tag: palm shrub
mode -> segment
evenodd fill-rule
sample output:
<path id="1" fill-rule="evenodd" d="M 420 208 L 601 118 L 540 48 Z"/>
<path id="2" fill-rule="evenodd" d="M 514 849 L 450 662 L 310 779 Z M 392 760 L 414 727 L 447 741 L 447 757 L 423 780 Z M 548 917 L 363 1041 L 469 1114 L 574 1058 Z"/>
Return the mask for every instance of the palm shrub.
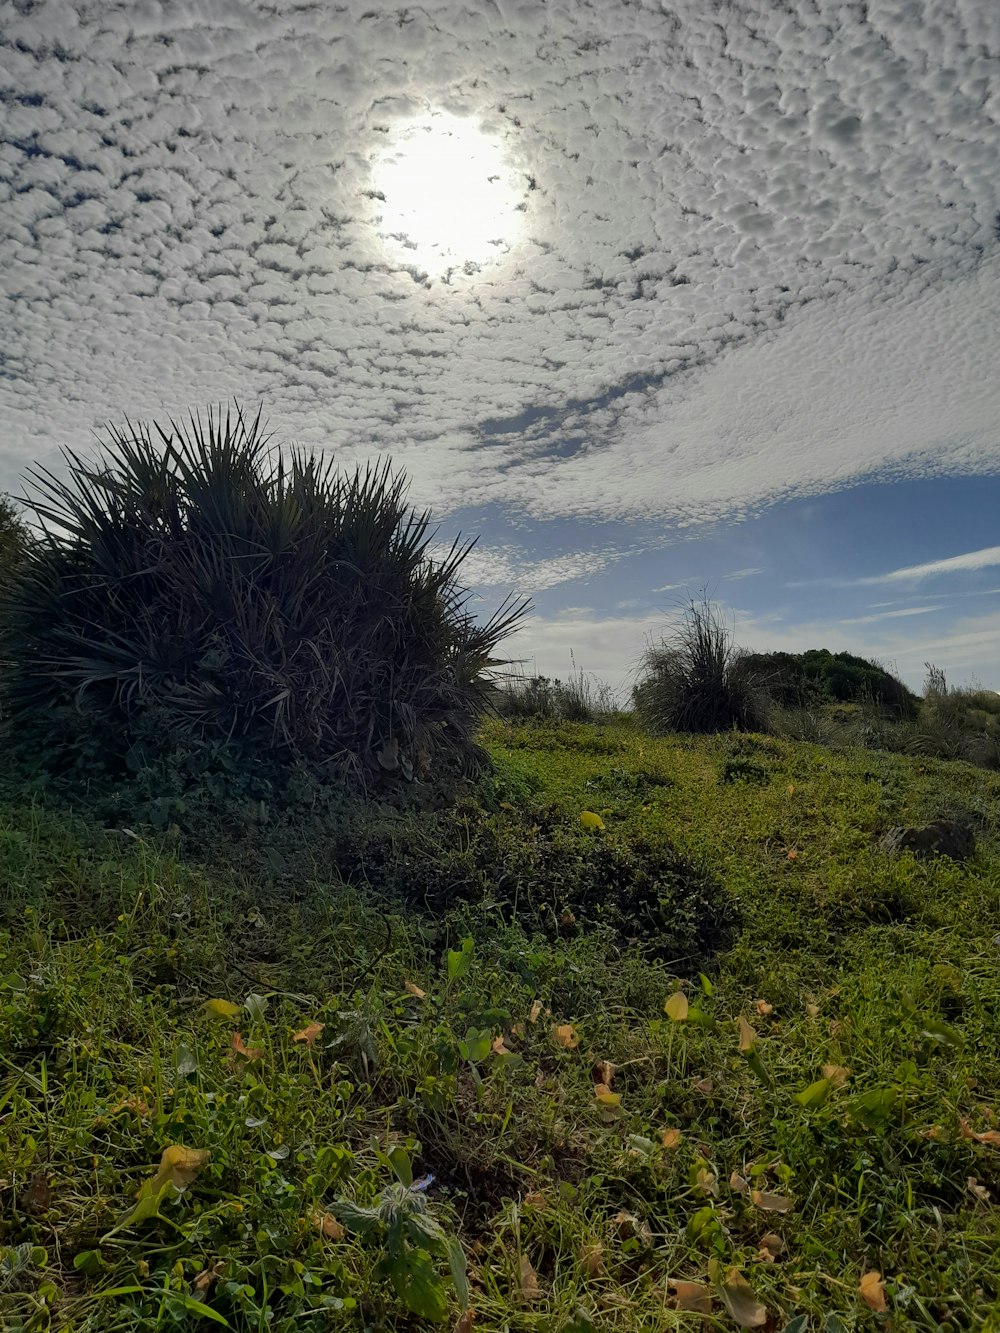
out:
<path id="1" fill-rule="evenodd" d="M 119 774 L 146 770 L 170 750 L 210 752 L 224 767 L 305 764 L 315 773 L 370 790 L 379 773 L 410 776 L 475 768 L 480 752 L 474 740 L 501 641 L 518 624 L 528 605 L 506 601 L 486 624 L 475 623 L 456 578 L 472 543 L 455 542 L 443 559 L 431 559 L 429 516 L 406 505 L 404 480 L 385 461 L 341 476 L 331 460 L 293 449 L 289 456 L 271 448 L 260 419 L 236 410 L 191 418 L 188 426 L 111 428 L 104 456 L 95 467 L 68 450 L 65 479 L 39 467 L 30 474 L 38 494 L 32 503 L 45 533 L 28 553 L 8 598 L 3 657 L 10 663 L 3 682 L 10 745 L 51 771 Z"/>
<path id="2" fill-rule="evenodd" d="M 734 646 L 731 631 L 717 608 L 707 601 L 689 604 L 683 618 L 671 636 L 647 648 L 639 667 L 639 678 L 633 690 L 633 702 L 640 722 L 655 733 L 678 732 L 701 733 L 731 730 L 764 731 L 768 723 L 766 698 L 754 673 L 746 666 L 745 655 Z"/>

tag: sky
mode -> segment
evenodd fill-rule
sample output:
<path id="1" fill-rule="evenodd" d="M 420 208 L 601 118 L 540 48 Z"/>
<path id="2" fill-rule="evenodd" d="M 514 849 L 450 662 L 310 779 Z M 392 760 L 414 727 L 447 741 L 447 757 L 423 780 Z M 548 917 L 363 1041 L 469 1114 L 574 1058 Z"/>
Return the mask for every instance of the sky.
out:
<path id="1" fill-rule="evenodd" d="M 508 649 L 541 675 L 593 672 L 619 689 L 690 597 L 712 596 L 748 648 L 831 647 L 882 659 L 918 689 L 930 660 L 959 682 L 1000 690 L 1000 6 L 993 0 L 484 0 L 391 7 L 375 0 L 305 3 L 0 0 L 0 489 L 20 495 L 29 463 L 61 469 L 63 447 L 87 451 L 108 422 L 161 420 L 232 399 L 263 408 L 278 441 L 331 451 L 345 467 L 385 454 L 408 476 L 413 503 L 431 508 L 445 546 L 458 531 L 479 539 L 464 568 L 473 608 L 486 617 L 508 593 L 532 594 L 533 614 Z"/>

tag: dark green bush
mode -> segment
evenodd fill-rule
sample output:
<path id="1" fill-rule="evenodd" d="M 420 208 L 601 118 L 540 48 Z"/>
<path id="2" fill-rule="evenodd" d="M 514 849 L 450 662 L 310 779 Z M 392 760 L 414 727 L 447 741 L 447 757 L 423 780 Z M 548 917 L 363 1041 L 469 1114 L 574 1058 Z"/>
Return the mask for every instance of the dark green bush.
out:
<path id="1" fill-rule="evenodd" d="M 898 678 L 877 663 L 846 652 L 833 653 L 825 649 L 815 649 L 799 654 L 780 652 L 747 654 L 743 665 L 755 676 L 770 699 L 784 708 L 812 708 L 827 702 L 859 702 L 876 704 L 890 716 L 903 719 L 916 716 L 917 699 Z"/>
<path id="2" fill-rule="evenodd" d="M 496 649 L 527 608 L 507 602 L 485 626 L 475 623 L 456 578 L 471 544 L 456 543 L 442 560 L 431 559 L 429 518 L 406 505 L 404 481 L 385 463 L 341 477 L 330 460 L 294 450 L 288 457 L 270 448 L 260 420 L 236 411 L 191 419 L 188 427 L 112 429 L 103 459 L 92 465 L 67 450 L 68 476 L 34 468 L 35 509 L 46 531 L 29 549 L 10 590 L 2 647 L 7 747 L 28 768 L 86 783 L 124 780 L 167 763 L 192 765 L 200 782 L 207 766 L 257 775 L 263 783 L 293 763 L 358 788 L 473 769 L 483 758 L 474 738 L 487 698 Z"/>
<path id="3" fill-rule="evenodd" d="M 642 723 L 655 733 L 681 732 L 696 733 L 719 732 L 733 729 L 752 732 L 767 730 L 767 702 L 754 673 L 747 668 L 745 655 L 734 647 L 730 630 L 713 604 L 692 602 L 672 636 L 648 648 L 639 667 L 640 678 L 633 691 L 633 704 Z"/>

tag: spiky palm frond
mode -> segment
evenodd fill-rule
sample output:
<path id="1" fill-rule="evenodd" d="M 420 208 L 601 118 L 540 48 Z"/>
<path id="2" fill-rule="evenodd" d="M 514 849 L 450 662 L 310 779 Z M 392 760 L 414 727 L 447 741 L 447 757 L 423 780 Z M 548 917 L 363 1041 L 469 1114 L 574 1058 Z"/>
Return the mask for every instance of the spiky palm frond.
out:
<path id="1" fill-rule="evenodd" d="M 65 477 L 39 467 L 32 472 L 45 538 L 34 551 L 11 599 L 6 655 L 14 662 L 4 686 L 11 730 L 59 748 L 48 722 L 68 702 L 88 707 L 110 724 L 126 754 L 145 715 L 156 712 L 168 737 L 237 744 L 285 757 L 305 757 L 329 770 L 357 774 L 378 771 L 377 752 L 391 736 L 405 750 L 465 761 L 486 696 L 486 675 L 496 664 L 496 648 L 522 619 L 528 604 L 509 601 L 483 626 L 466 613 L 459 572 L 472 543 L 455 542 L 443 561 L 429 558 L 430 516 L 408 507 L 405 482 L 387 460 L 341 475 L 331 459 L 294 449 L 287 457 L 271 448 L 261 420 L 235 409 L 167 427 L 113 429 L 102 457 L 91 463 L 68 451 Z"/>

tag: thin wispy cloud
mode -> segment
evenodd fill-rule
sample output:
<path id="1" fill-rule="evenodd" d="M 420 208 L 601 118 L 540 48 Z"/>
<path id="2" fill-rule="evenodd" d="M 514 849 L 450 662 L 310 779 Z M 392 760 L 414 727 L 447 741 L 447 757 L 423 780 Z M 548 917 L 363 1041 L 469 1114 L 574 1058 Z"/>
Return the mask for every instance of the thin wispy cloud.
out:
<path id="1" fill-rule="evenodd" d="M 812 583 L 828 583 L 832 586 L 843 587 L 862 587 L 896 583 L 917 583 L 928 578 L 975 571 L 1000 566 L 1000 545 L 965 553 L 959 555 L 895 569 L 884 573 L 844 580 L 838 579 L 789 582 L 787 587 L 805 587 Z"/>
<path id="2" fill-rule="evenodd" d="M 906 618 L 940 612 L 945 609 L 942 605 L 914 607 L 882 611 L 874 614 L 858 617 L 843 618 L 839 623 L 843 625 L 852 625 L 873 624 L 881 621 L 900 618 Z"/>

